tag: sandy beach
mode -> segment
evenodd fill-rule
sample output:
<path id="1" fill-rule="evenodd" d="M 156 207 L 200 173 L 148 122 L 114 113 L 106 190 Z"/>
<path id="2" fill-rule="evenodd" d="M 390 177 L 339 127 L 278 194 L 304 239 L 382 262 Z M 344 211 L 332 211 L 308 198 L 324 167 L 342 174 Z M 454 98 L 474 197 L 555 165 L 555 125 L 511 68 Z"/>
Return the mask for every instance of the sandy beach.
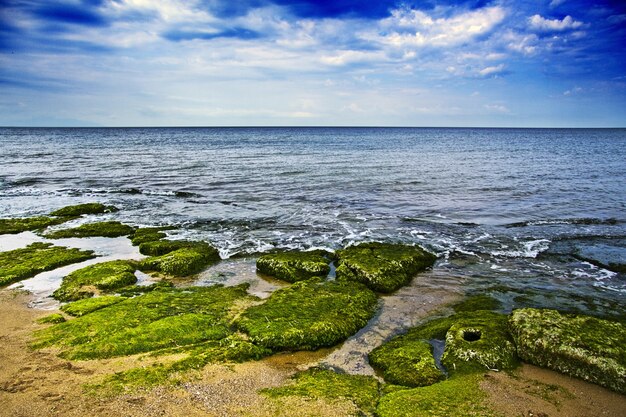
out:
<path id="1" fill-rule="evenodd" d="M 0 355 L 0 415 L 17 417 L 40 416 L 247 416 L 350 416 L 357 410 L 350 401 L 311 399 L 292 397 L 278 401 L 269 399 L 257 393 L 259 389 L 284 385 L 292 374 L 316 364 L 330 353 L 326 348 L 318 351 L 275 355 L 260 361 L 241 364 L 209 365 L 199 372 L 190 375 L 188 381 L 178 385 L 158 388 L 110 397 L 99 397 L 87 393 L 83 386 L 108 374 L 148 364 L 138 356 L 90 361 L 67 361 L 57 357 L 54 350 L 34 351 L 27 347 L 33 331 L 43 326 L 35 321 L 51 312 L 27 307 L 31 298 L 26 292 L 0 290 L 0 338 L 3 348 Z M 529 365 L 524 365 L 512 374 L 491 372 L 485 373 L 481 388 L 487 393 L 489 405 L 506 416 L 594 417 L 598 416 L 621 417 L 626 405 L 626 397 L 592 384 Z"/>

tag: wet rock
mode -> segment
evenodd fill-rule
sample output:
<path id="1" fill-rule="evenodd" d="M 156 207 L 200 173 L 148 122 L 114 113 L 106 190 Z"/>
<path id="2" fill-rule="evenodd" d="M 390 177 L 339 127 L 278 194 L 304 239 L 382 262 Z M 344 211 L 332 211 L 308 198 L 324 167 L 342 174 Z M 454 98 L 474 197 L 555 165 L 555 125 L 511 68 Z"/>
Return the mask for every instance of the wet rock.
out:
<path id="1" fill-rule="evenodd" d="M 409 283 L 415 274 L 433 265 L 437 257 L 418 246 L 412 246 L 386 243 L 370 242 L 347 248 L 336 253 L 339 260 L 336 271 L 337 279 L 344 281 L 354 281 L 363 283 L 375 291 L 386 293 L 392 292 Z"/>
<path id="2" fill-rule="evenodd" d="M 257 270 L 262 273 L 291 283 L 312 278 L 325 278 L 330 271 L 330 253 L 318 250 L 307 252 L 284 252 L 268 254 L 259 257 L 256 263 Z"/>
<path id="3" fill-rule="evenodd" d="M 56 231 L 44 234 L 44 237 L 51 239 L 70 238 L 99 237 L 114 237 L 127 236 L 133 233 L 134 228 L 116 221 L 104 221 L 106 222 L 88 223 L 74 228 L 58 230 Z"/>
<path id="4" fill-rule="evenodd" d="M 626 393 L 626 326 L 622 323 L 605 320 L 583 315 L 570 315 L 562 314 L 555 310 L 526 308 L 514 311 L 510 316 L 509 325 L 517 346 L 519 356 L 525 361 L 540 366 L 552 369 L 611 389 L 621 393 Z"/>
<path id="5" fill-rule="evenodd" d="M 94 295 L 93 291 L 89 290 L 88 287 L 94 287 L 101 291 L 108 292 L 133 284 L 138 280 L 134 273 L 136 269 L 134 262 L 122 260 L 116 260 L 87 266 L 71 273 L 63 278 L 61 285 L 53 294 L 54 298 L 61 301 L 72 301 L 90 297 Z"/>

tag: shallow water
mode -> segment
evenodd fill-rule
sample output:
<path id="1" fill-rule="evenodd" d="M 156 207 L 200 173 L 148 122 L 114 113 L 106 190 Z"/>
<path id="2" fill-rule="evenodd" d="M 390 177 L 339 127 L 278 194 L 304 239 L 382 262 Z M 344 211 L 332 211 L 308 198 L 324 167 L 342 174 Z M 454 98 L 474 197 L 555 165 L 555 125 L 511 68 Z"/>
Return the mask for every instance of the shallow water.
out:
<path id="1" fill-rule="evenodd" d="M 535 301 L 548 306 L 560 303 L 585 310 L 621 306 L 626 292 L 626 276 L 601 268 L 573 255 L 590 255 L 599 260 L 625 262 L 626 246 L 626 129 L 407 129 L 333 128 L 205 128 L 103 129 L 22 129 L 0 129 L 0 217 L 40 215 L 65 205 L 96 201 L 117 205 L 121 211 L 100 217 L 139 225 L 175 225 L 178 230 L 168 232 L 172 238 L 203 239 L 217 245 L 224 260 L 279 249 L 339 248 L 359 241 L 382 240 L 419 244 L 439 254 L 436 272 L 460 281 L 464 292 L 491 291 L 510 308 L 520 305 L 511 291 L 535 291 Z M 262 288 L 251 267 L 234 260 L 200 276 L 201 284 L 246 282 L 259 286 L 258 294 L 265 297 L 273 287 Z M 586 297 L 598 300 L 593 306 L 581 300 Z M 75 223 L 94 220 L 90 216 Z"/>

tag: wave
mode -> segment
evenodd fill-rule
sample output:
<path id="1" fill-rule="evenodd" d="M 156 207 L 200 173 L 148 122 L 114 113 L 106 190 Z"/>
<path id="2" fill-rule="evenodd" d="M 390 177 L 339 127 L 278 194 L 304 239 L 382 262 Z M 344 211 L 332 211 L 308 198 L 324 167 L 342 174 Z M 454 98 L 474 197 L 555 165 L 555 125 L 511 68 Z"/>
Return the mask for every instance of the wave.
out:
<path id="1" fill-rule="evenodd" d="M 532 226 L 568 225 L 617 225 L 622 223 L 624 221 L 613 218 L 604 219 L 592 218 L 568 218 L 564 219 L 556 219 L 536 220 L 519 222 L 507 224 L 504 227 L 511 228 L 516 228 Z"/>

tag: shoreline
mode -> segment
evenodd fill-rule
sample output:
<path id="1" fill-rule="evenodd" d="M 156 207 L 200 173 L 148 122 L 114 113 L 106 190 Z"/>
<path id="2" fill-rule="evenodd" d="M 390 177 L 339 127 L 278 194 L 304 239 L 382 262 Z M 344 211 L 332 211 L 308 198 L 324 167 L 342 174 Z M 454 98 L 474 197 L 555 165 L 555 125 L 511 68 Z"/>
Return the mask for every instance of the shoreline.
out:
<path id="1" fill-rule="evenodd" d="M 89 415 L 108 416 L 126 415 L 139 417 L 157 415 L 180 416 L 254 416 L 286 415 L 347 416 L 354 412 L 354 405 L 349 401 L 289 397 L 276 402 L 256 393 L 259 389 L 284 385 L 294 373 L 315 365 L 340 351 L 342 347 L 315 351 L 277 354 L 259 361 L 231 364 L 208 365 L 200 371 L 189 375 L 189 379 L 178 385 L 164 386 L 106 398 L 84 393 L 83 386 L 108 374 L 147 364 L 145 355 L 86 361 L 68 361 L 57 357 L 53 349 L 32 350 L 27 346 L 32 332 L 42 326 L 36 323 L 37 319 L 51 312 L 27 307 L 33 296 L 21 291 L 2 289 L 0 293 L 0 339 L 4 346 L 0 354 L 0 402 L 6 405 L 0 411 L 0 415 L 13 416 L 52 415 L 75 416 Z M 508 416 L 590 417 L 595 416 L 620 417 L 626 406 L 626 396 L 552 371 L 525 364 L 512 373 L 490 371 L 484 374 L 480 387 L 486 394 L 488 406 Z"/>

